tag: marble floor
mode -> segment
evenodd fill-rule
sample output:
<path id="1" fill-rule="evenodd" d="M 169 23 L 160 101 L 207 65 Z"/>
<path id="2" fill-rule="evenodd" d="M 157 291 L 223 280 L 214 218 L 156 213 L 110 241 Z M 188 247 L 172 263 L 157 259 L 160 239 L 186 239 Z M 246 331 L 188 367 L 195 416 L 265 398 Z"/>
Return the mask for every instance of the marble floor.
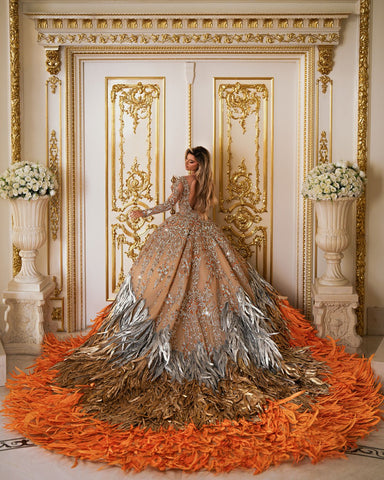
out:
<path id="1" fill-rule="evenodd" d="M 228 480 L 244 480 L 254 478 L 253 471 L 246 471 L 236 470 L 229 473 L 216 475 L 205 472 L 193 473 L 189 474 L 178 471 L 161 472 L 148 469 L 140 473 L 124 473 L 121 469 L 83 461 L 73 468 L 74 459 L 55 454 L 36 446 L 16 432 L 12 432 L 3 428 L 6 421 L 0 414 L 0 480 L 58 480 L 71 479 L 114 480 L 131 478 L 137 480 L 158 480 L 162 479 L 179 480 L 219 480 L 224 478 Z M 343 459 L 329 459 L 314 465 L 307 461 L 297 464 L 284 464 L 270 469 L 257 476 L 257 480 L 314 480 L 318 479 L 335 480 L 374 480 L 384 479 L 384 422 L 381 422 L 376 431 L 372 432 L 367 438 L 360 440 L 358 450 L 351 452 Z M 34 357 L 26 356 L 8 356 L 7 361 L 8 376 L 16 367 L 25 370 L 33 363 Z M 0 401 L 2 402 L 7 393 L 6 387 L 0 387 Z"/>

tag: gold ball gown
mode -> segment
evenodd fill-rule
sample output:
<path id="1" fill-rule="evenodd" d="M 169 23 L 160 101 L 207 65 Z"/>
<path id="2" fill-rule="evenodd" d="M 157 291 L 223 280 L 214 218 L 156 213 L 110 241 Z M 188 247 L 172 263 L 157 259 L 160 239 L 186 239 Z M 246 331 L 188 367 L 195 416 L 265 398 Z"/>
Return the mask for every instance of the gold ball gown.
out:
<path id="1" fill-rule="evenodd" d="M 342 455 L 379 422 L 382 397 L 368 361 L 355 355 L 349 355 L 332 339 L 320 339 L 299 312 L 291 307 L 233 248 L 222 232 L 212 221 L 203 218 L 189 205 L 189 185 L 185 176 L 174 179 L 171 197 L 164 203 L 146 211 L 146 217 L 178 206 L 180 211 L 163 222 L 147 240 L 120 289 L 114 302 L 100 313 L 89 335 L 61 342 L 51 335 L 46 337 L 43 354 L 37 359 L 33 373 L 20 373 L 7 383 L 10 390 L 2 412 L 11 419 L 9 426 L 45 448 L 78 458 L 119 465 L 124 469 L 141 470 L 148 466 L 164 469 L 228 471 L 234 468 L 252 468 L 259 472 L 284 461 L 298 461 L 307 456 L 313 461 Z"/>

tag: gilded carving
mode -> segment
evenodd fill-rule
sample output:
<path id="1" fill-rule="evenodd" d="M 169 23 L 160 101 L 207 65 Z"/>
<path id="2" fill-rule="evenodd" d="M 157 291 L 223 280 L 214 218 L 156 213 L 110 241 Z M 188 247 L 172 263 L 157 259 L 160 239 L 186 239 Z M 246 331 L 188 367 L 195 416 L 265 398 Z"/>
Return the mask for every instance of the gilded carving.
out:
<path id="1" fill-rule="evenodd" d="M 183 26 L 182 20 L 180 19 L 174 19 L 172 22 L 172 28 L 177 29 L 181 29 Z"/>
<path id="2" fill-rule="evenodd" d="M 326 94 L 328 84 L 332 82 L 329 75 L 333 68 L 334 64 L 334 45 L 318 45 L 318 70 L 321 75 L 319 79 L 322 85 L 322 92 Z"/>
<path id="3" fill-rule="evenodd" d="M 234 19 L 233 22 L 233 27 L 236 28 L 243 28 L 243 23 L 242 19 Z"/>
<path id="4" fill-rule="evenodd" d="M 46 19 L 39 19 L 38 22 L 38 28 L 43 29 L 47 29 L 48 27 L 48 23 Z"/>
<path id="5" fill-rule="evenodd" d="M 304 26 L 304 20 L 300 18 L 295 18 L 293 24 L 294 28 L 303 28 Z"/>
<path id="6" fill-rule="evenodd" d="M 234 84 L 220 84 L 217 91 L 221 106 L 221 114 L 224 118 L 226 133 L 226 146 L 222 145 L 221 150 L 226 152 L 227 161 L 225 175 L 223 160 L 221 160 L 221 166 L 219 198 L 220 213 L 224 214 L 224 223 L 223 228 L 231 242 L 244 257 L 249 260 L 253 257 L 258 255 L 257 251 L 263 251 L 264 271 L 266 267 L 266 257 L 268 229 L 263 215 L 267 213 L 266 162 L 260 162 L 260 127 L 262 102 L 266 105 L 269 97 L 267 88 L 265 84 L 242 84 L 238 82 Z M 240 125 L 242 134 L 241 143 L 249 141 L 255 151 L 254 160 L 243 158 L 235 169 L 234 166 L 233 149 L 236 143 L 240 141 L 238 137 L 234 137 L 233 130 L 236 123 Z M 248 120 L 254 130 L 246 137 Z M 252 162 L 254 170 L 250 171 L 248 165 Z M 265 116 L 262 121 L 266 121 Z"/>
<path id="7" fill-rule="evenodd" d="M 265 33 L 255 34 L 251 33 L 237 34 L 187 34 L 183 33 L 179 34 L 163 34 L 159 35 L 155 34 L 149 35 L 141 34 L 137 35 L 133 34 L 105 34 L 99 33 L 91 34 L 87 33 L 71 34 L 46 34 L 40 31 L 38 34 L 38 42 L 47 45 L 60 45 L 73 44 L 77 45 L 86 44 L 135 44 L 140 43 L 144 44 L 155 43 L 164 44 L 195 43 L 208 44 L 206 43 L 223 44 L 298 44 L 303 45 L 308 44 L 312 45 L 319 44 L 338 44 L 339 40 L 339 33 L 328 33 L 320 34 L 304 33 L 300 34 L 290 33 Z M 203 28 L 210 28 L 205 19 L 203 23 Z M 151 28 L 150 26 L 144 27 L 147 23 L 143 20 L 143 28 Z"/>
<path id="8" fill-rule="evenodd" d="M 105 29 L 108 28 L 108 21 L 105 19 L 98 19 L 97 26 L 97 27 L 101 29 Z"/>
<path id="9" fill-rule="evenodd" d="M 204 19 L 203 18 L 202 26 L 203 24 L 203 28 L 212 28 L 213 24 L 212 19 L 208 18 Z"/>
<path id="10" fill-rule="evenodd" d="M 64 324 L 63 311 L 62 307 L 54 307 L 52 310 L 51 318 L 53 322 L 56 322 L 58 326 L 58 331 L 63 331 L 64 329 Z"/>
<path id="11" fill-rule="evenodd" d="M 20 64 L 19 27 L 19 5 L 18 0 L 9 0 L 9 24 L 10 46 L 10 86 L 11 90 L 10 94 L 11 98 L 11 157 L 12 163 L 20 162 L 21 158 L 21 142 L 20 96 Z M 13 276 L 17 275 L 21 268 L 21 259 L 19 255 L 19 249 L 13 245 L 12 263 L 13 271 Z"/>
<path id="12" fill-rule="evenodd" d="M 135 19 L 128 19 L 127 22 L 127 28 L 130 29 L 136 29 L 138 26 L 137 20 Z"/>
<path id="13" fill-rule="evenodd" d="M 160 92 L 158 85 L 143 85 L 140 81 L 138 84 L 129 88 L 124 85 L 114 85 L 111 92 L 111 98 L 113 103 L 115 101 L 117 93 L 120 93 L 119 99 L 122 115 L 124 112 L 133 118 L 133 133 L 135 133 L 140 119 L 150 118 L 152 102 L 154 98 L 159 98 Z"/>
<path id="14" fill-rule="evenodd" d="M 18 0 L 10 0 L 9 4 L 10 30 L 10 52 L 11 86 L 11 145 L 12 163 L 19 162 L 21 158 L 21 144 L 20 135 L 21 131 L 20 122 L 20 61 L 19 30 Z"/>
<path id="15" fill-rule="evenodd" d="M 58 189 L 56 194 L 49 203 L 49 229 L 52 240 L 57 240 L 60 222 L 60 205 L 61 201 L 60 188 L 59 184 Z M 49 144 L 49 166 L 50 170 L 54 173 L 57 179 L 60 179 L 59 167 L 58 143 L 55 130 L 52 130 L 50 135 Z"/>
<path id="16" fill-rule="evenodd" d="M 55 18 L 57 19 L 53 19 L 53 24 L 54 28 L 58 29 L 62 29 L 63 27 L 63 20 L 59 18 Z"/>
<path id="17" fill-rule="evenodd" d="M 310 19 L 308 23 L 308 26 L 311 28 L 318 28 L 319 26 L 319 19 L 315 18 L 316 19 Z"/>
<path id="18" fill-rule="evenodd" d="M 78 24 L 76 19 L 68 19 L 67 25 L 69 27 L 67 28 L 74 29 L 78 28 Z"/>
<path id="19" fill-rule="evenodd" d="M 52 95 L 53 94 L 55 94 L 57 89 L 57 86 L 61 86 L 61 81 L 58 77 L 54 76 L 52 76 L 45 82 L 49 85 L 50 85 Z"/>
<path id="20" fill-rule="evenodd" d="M 153 28 L 152 27 L 152 20 L 150 19 L 143 19 L 142 22 L 142 28 L 149 29 Z"/>
<path id="21" fill-rule="evenodd" d="M 232 118 L 239 121 L 244 133 L 246 132 L 246 118 L 260 109 L 260 101 L 259 94 L 261 93 L 263 98 L 268 98 L 268 92 L 264 84 L 252 86 L 240 84 L 238 81 L 235 85 L 221 85 L 219 88 L 219 97 L 225 99 Z"/>
<path id="22" fill-rule="evenodd" d="M 116 290 L 124 279 L 126 275 L 125 268 L 125 258 L 135 259 L 143 245 L 147 235 L 156 227 L 151 222 L 151 217 L 134 220 L 130 218 L 129 213 L 134 208 L 148 208 L 148 202 L 153 202 L 152 190 L 153 186 L 151 182 L 153 161 L 152 130 L 154 102 L 158 102 L 160 97 L 160 86 L 156 84 L 146 84 L 139 82 L 135 84 L 120 83 L 112 85 L 111 92 L 111 101 L 113 109 L 117 109 L 118 127 L 118 160 L 112 159 L 112 190 L 110 199 L 112 217 L 110 225 L 112 264 L 112 291 Z M 127 155 L 125 149 L 126 137 L 128 130 L 132 136 L 139 134 L 138 127 L 143 122 L 143 129 L 141 133 L 146 132 L 146 165 L 142 166 L 140 157 L 135 155 L 129 169 L 127 164 Z"/>
<path id="23" fill-rule="evenodd" d="M 123 27 L 123 23 L 121 19 L 113 19 L 112 22 L 112 28 L 117 29 L 122 29 Z"/>
<path id="24" fill-rule="evenodd" d="M 47 72 L 51 74 L 52 75 L 56 75 L 60 72 L 61 66 L 60 52 L 59 47 L 58 48 L 52 49 L 46 49 L 46 66 Z"/>
<path id="25" fill-rule="evenodd" d="M 13 247 L 13 277 L 14 277 L 20 272 L 22 263 L 21 258 L 19 254 L 19 250 L 14 244 Z"/>
<path id="26" fill-rule="evenodd" d="M 321 131 L 321 136 L 319 142 L 319 152 L 318 163 L 328 163 L 328 143 L 327 136 L 325 131 Z"/>
<path id="27" fill-rule="evenodd" d="M 369 30 L 370 0 L 360 0 L 360 34 L 359 57 L 358 107 L 357 155 L 358 167 L 365 172 L 367 171 L 367 141 L 368 119 L 368 97 L 369 77 L 368 70 L 369 48 Z M 366 233 L 365 226 L 366 204 L 366 196 L 365 194 L 357 200 L 356 223 L 356 288 L 359 298 L 359 305 L 357 309 L 357 331 L 361 336 L 364 332 L 365 302 L 365 272 L 366 250 Z"/>

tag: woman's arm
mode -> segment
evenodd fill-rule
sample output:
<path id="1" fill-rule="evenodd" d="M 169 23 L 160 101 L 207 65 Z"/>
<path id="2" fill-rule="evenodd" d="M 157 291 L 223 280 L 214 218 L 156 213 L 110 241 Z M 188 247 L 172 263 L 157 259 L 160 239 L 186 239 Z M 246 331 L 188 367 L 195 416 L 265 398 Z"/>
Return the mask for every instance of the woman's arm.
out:
<path id="1" fill-rule="evenodd" d="M 145 217 L 163 212 L 169 210 L 174 207 L 181 197 L 183 191 L 183 187 L 182 183 L 179 177 L 172 185 L 171 194 L 167 200 L 163 203 L 155 206 L 155 207 L 144 210 L 133 210 L 130 214 L 131 217 L 135 219 L 141 217 Z"/>

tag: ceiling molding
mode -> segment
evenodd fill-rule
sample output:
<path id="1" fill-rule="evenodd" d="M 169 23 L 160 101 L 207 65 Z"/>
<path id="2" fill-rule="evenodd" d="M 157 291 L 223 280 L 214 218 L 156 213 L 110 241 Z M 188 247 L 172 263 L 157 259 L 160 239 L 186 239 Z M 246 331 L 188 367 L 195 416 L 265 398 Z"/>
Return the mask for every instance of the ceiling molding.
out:
<path id="1" fill-rule="evenodd" d="M 106 15 L 73 15 L 29 14 L 35 23 L 38 43 L 46 47 L 54 47 L 70 45 L 129 45 L 133 44 L 148 45 L 160 44 L 184 45 L 189 44 L 210 45 L 214 44 L 237 45 L 337 45 L 340 40 L 340 33 L 342 22 L 348 15 L 189 15 Z"/>

